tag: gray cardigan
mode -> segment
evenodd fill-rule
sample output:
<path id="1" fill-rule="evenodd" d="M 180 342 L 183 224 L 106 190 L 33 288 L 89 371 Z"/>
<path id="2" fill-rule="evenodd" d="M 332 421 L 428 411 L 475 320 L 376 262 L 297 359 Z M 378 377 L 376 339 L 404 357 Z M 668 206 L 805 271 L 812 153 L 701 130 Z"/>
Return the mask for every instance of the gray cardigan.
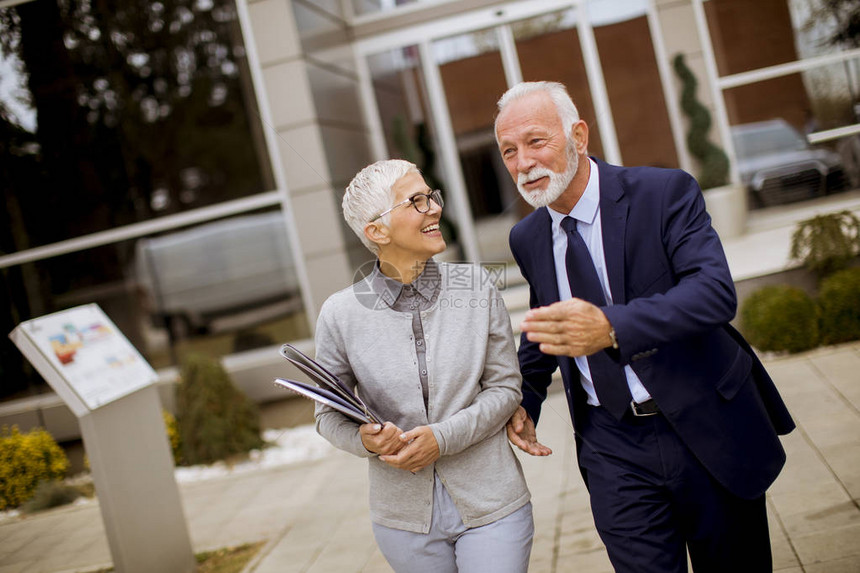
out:
<path id="1" fill-rule="evenodd" d="M 333 445 L 355 455 L 369 458 L 371 520 L 387 527 L 416 532 L 428 533 L 431 521 L 434 473 L 438 474 L 454 502 L 466 527 L 476 527 L 496 521 L 525 505 L 531 499 L 520 465 L 507 440 L 504 426 L 521 401 L 521 382 L 509 316 L 499 293 L 485 270 L 477 266 L 439 263 L 442 286 L 434 306 L 420 314 L 425 335 L 429 381 L 429 403 L 425 412 L 409 313 L 396 312 L 374 292 L 368 278 L 332 295 L 321 308 L 316 330 L 316 359 L 361 395 L 375 412 L 405 431 L 421 425 L 430 425 L 441 451 L 439 460 L 415 474 L 391 467 L 363 447 L 356 423 L 328 407 L 316 406 L 316 430 Z"/>

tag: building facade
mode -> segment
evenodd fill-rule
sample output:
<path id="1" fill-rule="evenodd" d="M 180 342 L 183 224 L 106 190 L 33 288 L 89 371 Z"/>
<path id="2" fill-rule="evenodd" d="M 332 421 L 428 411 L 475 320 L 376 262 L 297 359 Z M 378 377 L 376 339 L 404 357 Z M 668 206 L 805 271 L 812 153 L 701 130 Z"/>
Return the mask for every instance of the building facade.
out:
<path id="1" fill-rule="evenodd" d="M 696 175 L 700 165 L 687 149 L 688 120 L 680 100 L 682 85 L 672 65 L 679 54 L 698 82 L 696 97 L 712 117 L 709 138 L 727 151 L 735 184 L 742 179 L 731 135 L 733 126 L 777 119 L 835 151 L 856 132 L 857 46 L 829 42 L 838 18 L 793 0 L 415 0 L 181 0 L 147 3 L 1 1 L 0 127 L 4 130 L 3 183 L 7 209 L 0 264 L 5 298 L 1 325 L 8 331 L 23 320 L 96 301 L 168 382 L 187 353 L 218 355 L 247 393 L 261 402 L 279 396 L 267 381 L 279 374 L 278 344 L 289 341 L 309 346 L 318 309 L 327 296 L 351 283 L 373 260 L 342 220 L 340 204 L 344 187 L 360 168 L 387 156 L 411 159 L 446 193 L 446 227 L 454 259 L 508 263 L 507 229 L 528 211 L 499 161 L 492 128 L 496 100 L 506 88 L 524 79 L 565 82 L 591 130 L 590 153 L 614 163 L 680 167 Z M 49 390 L 7 340 L 1 350 L 3 411 L 26 427 L 34 417 L 32 400 L 45 400 Z M 744 191 L 730 200 L 743 211 L 757 206 Z"/>

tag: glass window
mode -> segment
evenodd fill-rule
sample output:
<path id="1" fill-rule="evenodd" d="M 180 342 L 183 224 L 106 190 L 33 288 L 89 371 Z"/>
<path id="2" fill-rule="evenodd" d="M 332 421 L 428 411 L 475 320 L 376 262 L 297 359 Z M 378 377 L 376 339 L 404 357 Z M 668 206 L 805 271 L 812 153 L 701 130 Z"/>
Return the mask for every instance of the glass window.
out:
<path id="1" fill-rule="evenodd" d="M 88 3 L 37 0 L 0 9 L 0 177 L 6 208 L 0 218 L 0 254 L 6 254 L 258 194 L 275 187 L 234 0 L 178 0 L 172 3 L 117 1 L 106 11 Z M 82 304 L 97 302 L 155 368 L 179 364 L 187 352 L 200 351 L 217 356 L 309 336 L 282 212 L 269 210 L 253 212 L 0 269 L 0 292 L 8 304 L 0 305 L 0 330 L 9 333 L 19 322 Z M 0 342 L 0 396 L 4 399 L 49 390 L 6 336 Z"/>
<path id="2" fill-rule="evenodd" d="M 513 29 L 524 81 L 557 81 L 565 85 L 579 112 L 580 116 L 589 125 L 589 154 L 604 158 L 600 134 L 601 128 L 592 99 L 578 32 L 576 28 L 576 10 L 568 10 L 563 12 L 542 16 L 513 25 Z"/>
<path id="3" fill-rule="evenodd" d="M 371 14 L 390 11 L 399 6 L 427 0 L 351 0 L 353 4 L 353 10 L 356 15 L 360 15 Z"/>
<path id="4" fill-rule="evenodd" d="M 11 302 L 0 326 L 8 334 L 19 322 L 82 304 L 97 303 L 155 369 L 180 364 L 184 356 L 193 351 L 219 356 L 310 336 L 282 211 L 278 210 L 249 213 L 8 268 L 0 273 L 0 291 Z M 0 368 L 4 374 L 0 395 L 7 397 L 48 390 L 5 335 L 0 342 Z"/>
<path id="5" fill-rule="evenodd" d="M 518 212 L 520 198 L 500 158 L 493 128 L 497 100 L 507 88 L 500 50 L 495 29 L 487 29 L 433 41 L 433 54 L 440 73 L 473 216 L 478 219 L 494 216 L 510 211 Z"/>
<path id="6" fill-rule="evenodd" d="M 234 0 L 184 0 L 144 3 L 119 0 L 106 11 L 89 2 L 34 1 L 0 9 L 0 78 L 0 127 L 8 144 L 0 148 L 4 195 L 17 197 L 16 232 L 5 238 L 16 251 L 271 190 L 274 185 L 244 48 Z"/>
<path id="7" fill-rule="evenodd" d="M 768 79 L 752 79 L 746 84 L 723 89 L 740 178 L 749 187 L 751 207 L 765 207 L 819 197 L 853 188 L 860 180 L 858 135 L 820 137 L 821 145 L 811 145 L 816 133 L 855 124 L 860 120 L 860 72 L 860 59 L 855 58 L 836 64 L 818 65 L 812 69 Z M 857 33 L 851 29 L 851 12 L 856 10 L 852 2 L 799 1 L 742 2 L 737 0 L 721 0 L 704 3 L 719 75 L 723 77 L 806 60 L 857 47 Z"/>
<path id="8" fill-rule="evenodd" d="M 799 74 L 793 74 L 724 90 L 740 180 L 747 185 L 750 193 L 750 204 L 753 208 L 774 206 L 823 196 L 850 190 L 858 179 L 857 165 L 854 159 L 853 138 L 839 139 L 812 146 L 807 138 L 810 133 L 855 122 L 850 98 L 847 90 L 833 89 L 834 85 L 845 85 L 844 67 L 840 65 L 822 67 Z"/>
<path id="9" fill-rule="evenodd" d="M 704 3 L 710 33 L 720 76 L 724 76 L 832 53 L 835 47 L 831 40 L 836 31 L 839 8 L 824 7 L 825 2 L 788 0 L 751 2 L 744 0 L 717 0 Z"/>
<path id="10" fill-rule="evenodd" d="M 627 165 L 647 165 L 663 167 L 679 167 L 668 112 L 646 15 L 594 26 L 594 33 L 623 162 Z"/>
<path id="11" fill-rule="evenodd" d="M 418 47 L 413 45 L 394 49 L 368 57 L 368 66 L 371 73 L 374 92 L 388 151 L 390 157 L 399 157 L 415 162 L 423 171 L 427 171 L 428 165 L 422 164 L 422 160 L 430 160 L 434 156 L 427 157 L 426 153 L 432 146 L 428 125 L 429 113 L 418 51 Z"/>

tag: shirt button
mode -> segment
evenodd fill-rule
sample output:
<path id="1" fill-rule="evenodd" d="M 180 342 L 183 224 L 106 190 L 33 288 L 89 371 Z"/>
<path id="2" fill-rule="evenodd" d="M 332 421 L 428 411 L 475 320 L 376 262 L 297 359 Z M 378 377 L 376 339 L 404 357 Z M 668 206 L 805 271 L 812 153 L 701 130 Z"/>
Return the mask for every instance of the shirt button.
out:
<path id="1" fill-rule="evenodd" d="M 419 346 L 421 346 L 423 343 L 423 341 L 419 340 L 418 340 L 416 344 Z"/>
<path id="2" fill-rule="evenodd" d="M 427 371 L 426 370 L 422 370 L 422 374 L 425 375 L 427 374 Z"/>

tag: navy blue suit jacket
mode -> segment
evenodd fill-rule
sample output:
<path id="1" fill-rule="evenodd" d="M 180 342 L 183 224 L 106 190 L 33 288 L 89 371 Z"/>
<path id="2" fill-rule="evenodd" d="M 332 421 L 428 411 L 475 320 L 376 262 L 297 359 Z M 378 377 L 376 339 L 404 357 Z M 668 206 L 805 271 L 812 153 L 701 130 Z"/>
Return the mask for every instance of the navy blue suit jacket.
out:
<path id="1" fill-rule="evenodd" d="M 619 351 L 606 350 L 618 363 L 631 366 L 673 427 L 714 478 L 737 496 L 751 499 L 762 495 L 784 466 L 785 454 L 777 435 L 790 432 L 795 426 L 769 375 L 742 336 L 729 325 L 737 306 L 734 284 L 718 236 L 711 226 L 697 181 L 684 171 L 645 167 L 621 168 L 596 160 L 600 178 L 600 209 L 604 251 L 614 305 L 602 308 L 615 330 L 620 347 Z M 551 219 L 546 208 L 537 209 L 511 230 L 509 246 L 530 288 L 530 307 L 545 306 L 559 300 L 552 248 Z M 522 336 L 519 357 L 523 378 L 523 405 L 536 424 L 554 370 L 560 368 L 575 429 L 578 411 L 587 406 L 574 360 L 542 354 L 537 345 Z"/>

